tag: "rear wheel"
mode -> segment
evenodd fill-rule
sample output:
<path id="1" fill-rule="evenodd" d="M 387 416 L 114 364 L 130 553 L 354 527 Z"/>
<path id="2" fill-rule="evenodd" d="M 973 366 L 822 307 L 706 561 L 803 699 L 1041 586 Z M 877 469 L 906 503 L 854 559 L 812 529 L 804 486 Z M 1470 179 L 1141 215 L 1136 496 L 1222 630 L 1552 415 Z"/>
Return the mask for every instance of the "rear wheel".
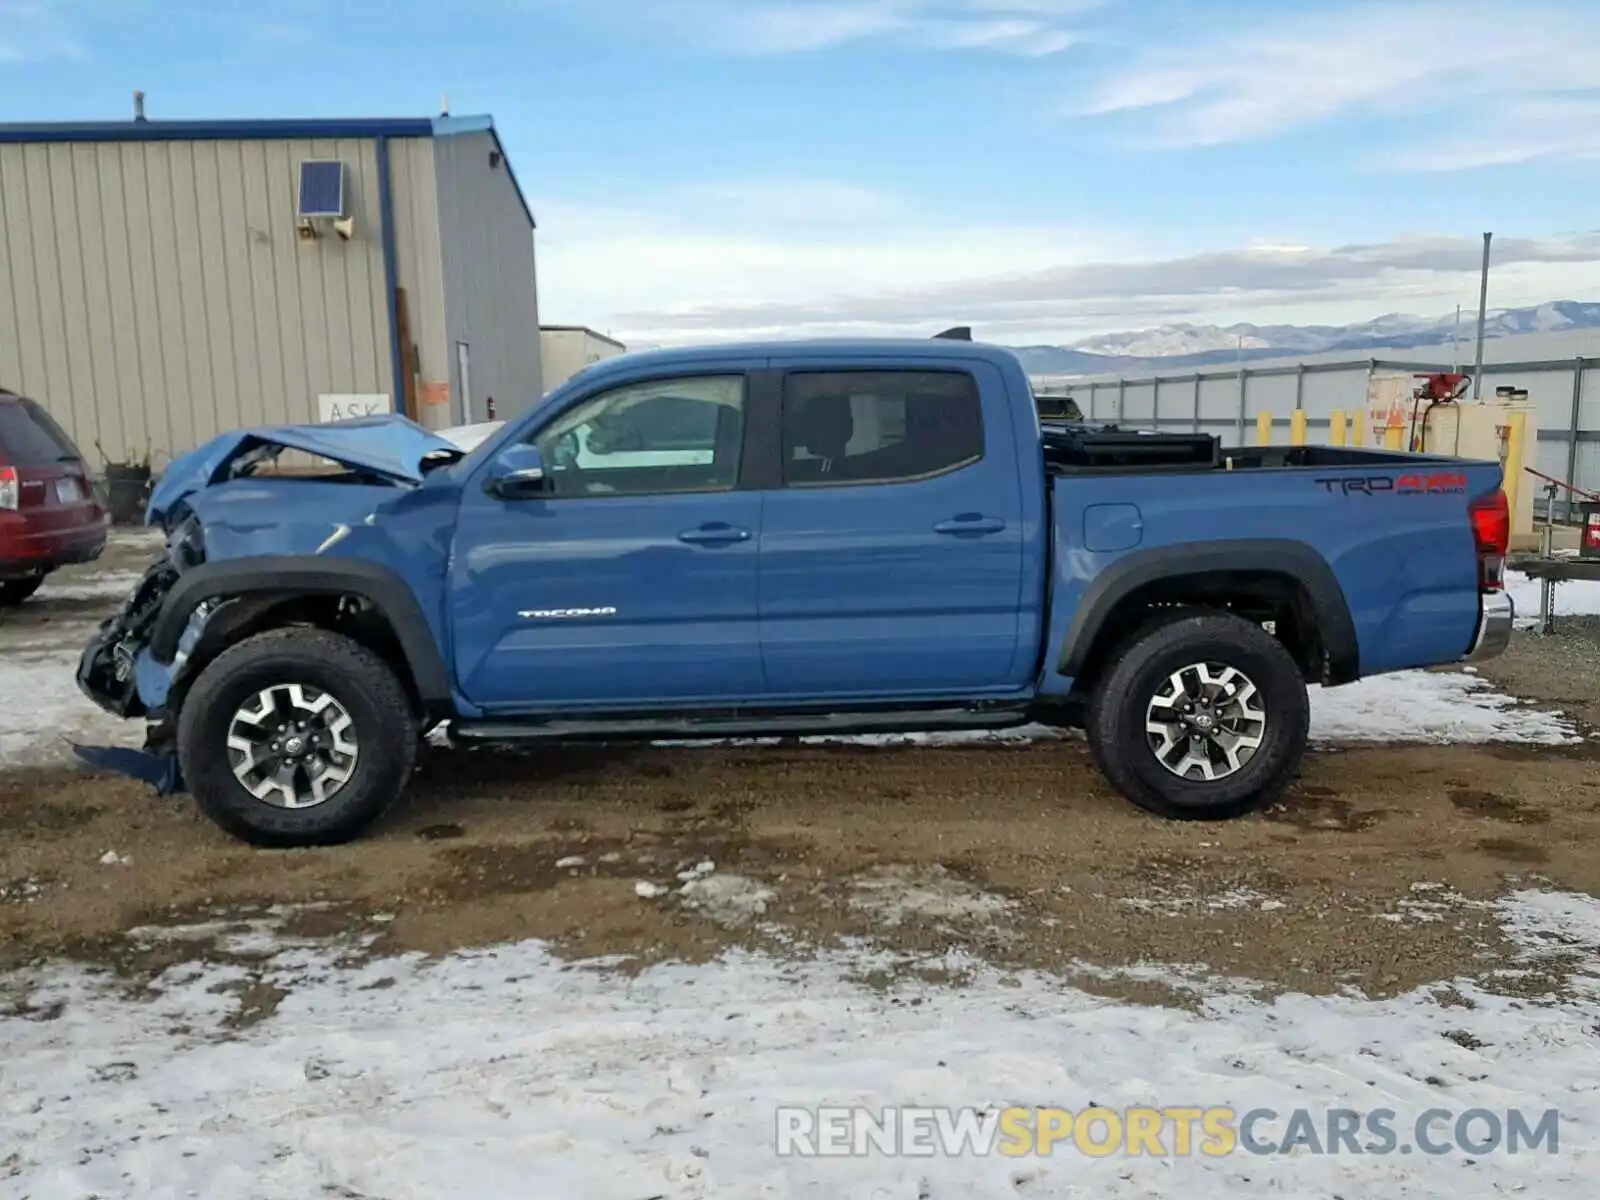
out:
<path id="1" fill-rule="evenodd" d="M 359 836 L 403 790 L 416 753 L 417 728 L 406 693 L 392 670 L 375 653 L 341 635 L 315 629 L 288 629 L 259 634 L 226 651 L 203 670 L 185 700 L 178 721 L 178 752 L 183 775 L 205 814 L 230 833 L 254 844 L 283 847 L 339 843 Z"/>
<path id="2" fill-rule="evenodd" d="M 43 574 L 26 578 L 0 581 L 0 607 L 16 606 L 22 604 L 38 590 L 44 581 Z"/>
<path id="3" fill-rule="evenodd" d="M 1283 795 L 1299 768 L 1308 739 L 1309 707 L 1305 683 L 1289 650 L 1257 624 L 1228 613 L 1208 612 L 1163 622 L 1127 643 L 1091 699 L 1087 731 L 1098 764 L 1117 789 L 1142 808 L 1173 819 L 1226 819 L 1268 803 Z"/>

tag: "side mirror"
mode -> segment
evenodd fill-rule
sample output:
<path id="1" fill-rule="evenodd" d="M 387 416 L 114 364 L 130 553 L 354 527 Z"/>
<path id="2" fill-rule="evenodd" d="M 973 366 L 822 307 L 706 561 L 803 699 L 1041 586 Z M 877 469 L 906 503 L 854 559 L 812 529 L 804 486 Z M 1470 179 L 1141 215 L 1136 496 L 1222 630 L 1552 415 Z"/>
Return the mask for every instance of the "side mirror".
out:
<path id="1" fill-rule="evenodd" d="M 548 492 L 548 483 L 542 455 L 538 447 L 528 444 L 518 444 L 507 448 L 498 455 L 493 464 L 485 487 L 489 493 L 503 500 L 529 499 Z"/>

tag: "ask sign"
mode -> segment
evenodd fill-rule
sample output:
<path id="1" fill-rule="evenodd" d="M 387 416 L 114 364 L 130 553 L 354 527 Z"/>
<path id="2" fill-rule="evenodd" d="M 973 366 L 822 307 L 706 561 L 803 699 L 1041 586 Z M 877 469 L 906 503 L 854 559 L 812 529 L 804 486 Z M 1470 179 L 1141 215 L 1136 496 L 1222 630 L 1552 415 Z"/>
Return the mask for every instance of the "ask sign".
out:
<path id="1" fill-rule="evenodd" d="M 393 411 L 390 395 L 384 394 L 320 394 L 318 398 L 318 419 L 320 423 L 328 423 L 366 416 L 387 414 Z"/>

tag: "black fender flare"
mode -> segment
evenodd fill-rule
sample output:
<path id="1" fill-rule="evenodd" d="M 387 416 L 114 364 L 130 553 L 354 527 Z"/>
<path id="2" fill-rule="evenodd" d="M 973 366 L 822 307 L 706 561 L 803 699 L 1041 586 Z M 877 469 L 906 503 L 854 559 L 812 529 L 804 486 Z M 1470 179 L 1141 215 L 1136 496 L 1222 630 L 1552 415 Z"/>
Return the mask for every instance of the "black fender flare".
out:
<path id="1" fill-rule="evenodd" d="M 1329 562 L 1309 544 L 1291 539 L 1242 539 L 1195 542 L 1137 551 L 1124 556 L 1102 571 L 1087 588 L 1067 630 L 1059 670 L 1071 678 L 1082 672 L 1097 639 L 1117 606 L 1137 589 L 1164 579 L 1222 572 L 1256 572 L 1286 576 L 1304 586 L 1311 599 L 1322 644 L 1328 656 L 1331 681 L 1346 682 L 1359 678 L 1359 642 L 1346 596 Z"/>
<path id="2" fill-rule="evenodd" d="M 153 659 L 170 666 L 195 608 L 206 600 L 270 595 L 355 595 L 369 602 L 388 620 L 406 658 L 420 697 L 429 710 L 446 710 L 453 704 L 450 676 L 436 640 L 415 594 L 400 576 L 388 567 L 361 559 L 289 555 L 254 557 L 203 563 L 183 573 L 168 592 L 152 631 L 149 646 Z"/>

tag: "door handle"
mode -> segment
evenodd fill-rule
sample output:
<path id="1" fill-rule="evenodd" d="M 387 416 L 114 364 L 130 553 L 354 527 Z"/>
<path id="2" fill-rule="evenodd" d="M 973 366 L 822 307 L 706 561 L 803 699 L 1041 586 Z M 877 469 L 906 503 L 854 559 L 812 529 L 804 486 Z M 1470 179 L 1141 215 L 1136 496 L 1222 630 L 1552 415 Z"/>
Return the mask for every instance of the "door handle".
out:
<path id="1" fill-rule="evenodd" d="M 697 528 L 686 530 L 678 534 L 678 540 L 690 544 L 713 545 L 748 541 L 752 535 L 749 530 L 719 522 L 706 524 Z"/>
<path id="2" fill-rule="evenodd" d="M 978 513 L 966 513 L 933 525 L 935 533 L 953 535 L 976 535 L 1000 532 L 1005 529 L 1005 522 L 998 518 L 986 517 Z"/>

